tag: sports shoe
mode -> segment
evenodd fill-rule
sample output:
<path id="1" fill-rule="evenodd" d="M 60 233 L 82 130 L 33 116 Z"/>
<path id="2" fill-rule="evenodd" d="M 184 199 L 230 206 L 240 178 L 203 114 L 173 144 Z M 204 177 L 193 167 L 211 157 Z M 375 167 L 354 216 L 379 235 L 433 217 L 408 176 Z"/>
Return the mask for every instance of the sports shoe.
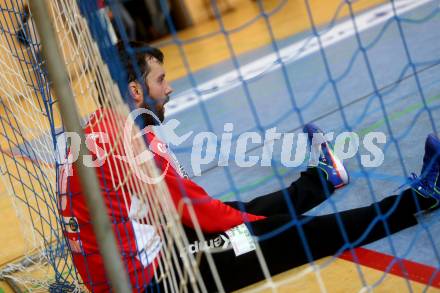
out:
<path id="1" fill-rule="evenodd" d="M 426 198 L 434 198 L 437 202 L 432 208 L 437 206 L 440 200 L 440 139 L 433 134 L 430 134 L 427 138 L 425 144 L 425 153 L 423 159 L 423 164 L 420 177 L 419 178 L 416 174 L 412 173 L 410 179 L 410 185 L 412 189 L 420 195 Z"/>
<path id="2" fill-rule="evenodd" d="M 346 169 L 343 164 L 341 160 L 336 157 L 333 152 L 331 144 L 325 138 L 323 131 L 313 124 L 309 123 L 304 126 L 303 132 L 308 134 L 308 141 L 311 147 L 311 159 L 309 165 L 310 166 L 318 167 L 325 172 L 327 176 L 327 180 L 332 183 L 335 189 L 341 188 L 349 183 L 349 176 Z"/>

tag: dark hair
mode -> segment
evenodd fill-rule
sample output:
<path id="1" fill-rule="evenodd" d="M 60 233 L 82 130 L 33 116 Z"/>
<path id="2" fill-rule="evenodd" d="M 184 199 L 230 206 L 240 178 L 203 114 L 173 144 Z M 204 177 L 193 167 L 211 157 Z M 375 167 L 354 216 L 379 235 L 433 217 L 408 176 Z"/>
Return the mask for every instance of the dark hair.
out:
<path id="1" fill-rule="evenodd" d="M 162 51 L 143 42 L 135 41 L 129 41 L 127 46 L 134 50 L 135 58 L 142 77 L 145 78 L 150 71 L 149 63 L 147 62 L 149 58 L 155 58 L 162 64 L 164 60 L 164 56 Z M 132 62 L 132 58 L 128 52 L 127 53 L 127 48 L 123 41 L 119 41 L 116 45 L 122 64 L 127 72 L 128 82 L 137 81 L 137 76 L 135 66 Z"/>

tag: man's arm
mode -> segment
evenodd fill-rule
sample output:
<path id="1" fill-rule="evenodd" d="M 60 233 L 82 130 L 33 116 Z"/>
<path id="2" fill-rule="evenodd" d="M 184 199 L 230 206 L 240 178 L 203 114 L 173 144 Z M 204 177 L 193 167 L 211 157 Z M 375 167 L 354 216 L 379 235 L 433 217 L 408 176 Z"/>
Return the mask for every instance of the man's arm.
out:
<path id="1" fill-rule="evenodd" d="M 188 179 L 184 179 L 176 174 L 170 172 L 166 174 L 165 179 L 174 203 L 184 225 L 190 227 L 194 227 L 194 223 L 190 213 L 191 205 L 202 231 L 208 233 L 212 233 L 223 232 L 231 228 L 246 222 L 251 222 L 265 218 L 265 217 L 242 212 L 227 205 L 220 201 L 209 196 L 205 190 L 194 182 Z"/>

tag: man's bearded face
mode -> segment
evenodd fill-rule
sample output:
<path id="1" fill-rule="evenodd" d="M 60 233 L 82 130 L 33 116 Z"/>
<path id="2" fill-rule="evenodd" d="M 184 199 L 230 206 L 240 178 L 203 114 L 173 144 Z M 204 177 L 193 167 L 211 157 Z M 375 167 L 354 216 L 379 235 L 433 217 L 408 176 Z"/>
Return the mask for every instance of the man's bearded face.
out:
<path id="1" fill-rule="evenodd" d="M 149 97 L 155 101 L 155 109 L 151 109 L 146 102 L 141 102 L 140 107 L 148 109 L 154 112 L 158 117 L 161 123 L 163 122 L 165 114 L 165 105 L 169 100 L 169 96 L 173 90 L 165 78 L 165 71 L 162 64 L 155 58 L 151 58 L 147 60 L 150 70 L 146 78 L 146 84 L 148 91 Z M 148 123 L 147 123 L 147 125 L 153 125 Z M 145 122 L 151 122 L 150 120 Z M 153 119 L 153 117 L 150 118 Z"/>
<path id="2" fill-rule="evenodd" d="M 168 102 L 169 98 L 170 97 L 167 97 L 165 102 L 163 103 L 156 103 L 155 108 L 155 110 L 151 109 L 151 108 L 147 103 L 143 102 L 140 106 L 140 108 L 144 108 L 149 110 L 156 114 L 156 115 L 158 119 L 161 124 L 164 120 L 165 113 L 165 109 L 164 105 Z M 143 113 L 143 118 L 145 125 L 156 125 L 158 121 L 156 121 L 156 119 L 150 115 L 146 113 L 144 115 Z"/>

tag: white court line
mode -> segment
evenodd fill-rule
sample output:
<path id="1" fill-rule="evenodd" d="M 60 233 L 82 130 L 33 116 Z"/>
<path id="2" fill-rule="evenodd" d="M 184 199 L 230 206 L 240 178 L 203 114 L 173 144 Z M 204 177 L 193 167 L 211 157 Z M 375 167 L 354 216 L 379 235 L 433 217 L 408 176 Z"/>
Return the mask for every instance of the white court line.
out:
<path id="1" fill-rule="evenodd" d="M 272 53 L 240 67 L 238 70 L 232 70 L 197 86 L 199 92 L 211 91 L 208 93 L 198 95 L 194 88 L 184 91 L 171 100 L 166 106 L 166 116 L 168 117 L 196 105 L 201 101 L 205 101 L 217 96 L 240 85 L 239 76 L 239 71 L 244 80 L 249 80 L 259 75 L 264 71 L 269 72 L 276 70 L 281 66 L 277 61 L 276 53 Z M 385 22 L 394 17 L 392 4 L 385 4 L 370 10 L 355 17 L 358 32 L 362 32 Z M 291 63 L 318 51 L 319 51 L 318 39 L 315 37 L 308 37 L 280 50 L 281 61 L 285 64 Z M 355 31 L 352 20 L 350 19 L 336 25 L 325 33 L 321 33 L 320 37 L 323 47 L 328 47 L 332 45 L 355 35 Z M 401 15 L 420 6 L 435 0 L 400 0 L 395 2 L 397 14 Z"/>

